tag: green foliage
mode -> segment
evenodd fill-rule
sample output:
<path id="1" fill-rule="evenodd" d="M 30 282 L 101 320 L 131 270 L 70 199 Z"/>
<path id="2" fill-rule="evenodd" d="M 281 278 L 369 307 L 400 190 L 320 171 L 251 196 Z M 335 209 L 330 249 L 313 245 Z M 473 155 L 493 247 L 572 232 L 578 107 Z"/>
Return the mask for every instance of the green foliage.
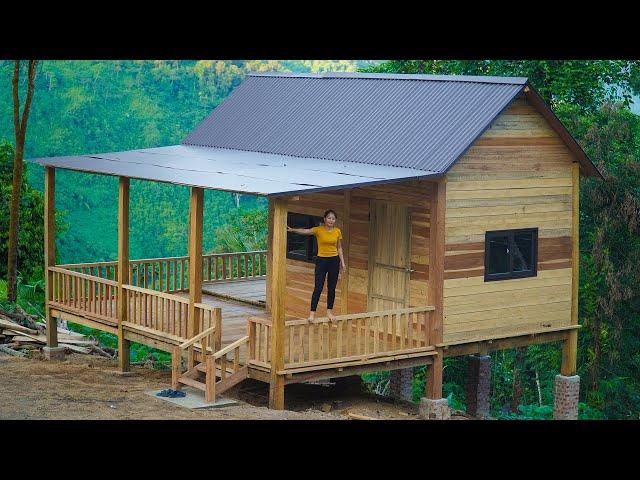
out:
<path id="1" fill-rule="evenodd" d="M 42 248 L 33 248 L 33 246 L 42 245 L 44 236 L 43 207 L 43 196 L 40 192 L 29 186 L 24 177 L 20 202 L 18 240 L 18 268 L 22 275 L 28 278 L 35 277 L 42 277 L 42 267 L 44 259 Z M 0 206 L 0 260 L 0 277 L 6 278 L 7 270 L 8 241 L 9 235 L 9 209 L 12 193 L 12 187 L 14 152 L 13 146 L 3 140 L 0 144 Z"/>
<path id="2" fill-rule="evenodd" d="M 232 211 L 224 215 L 220 226 L 215 229 L 214 240 L 215 238 L 215 252 L 232 252 L 245 251 L 266 250 L 267 246 L 267 238 L 268 212 L 266 208 L 266 201 L 261 199 L 262 208 L 243 211 Z"/>

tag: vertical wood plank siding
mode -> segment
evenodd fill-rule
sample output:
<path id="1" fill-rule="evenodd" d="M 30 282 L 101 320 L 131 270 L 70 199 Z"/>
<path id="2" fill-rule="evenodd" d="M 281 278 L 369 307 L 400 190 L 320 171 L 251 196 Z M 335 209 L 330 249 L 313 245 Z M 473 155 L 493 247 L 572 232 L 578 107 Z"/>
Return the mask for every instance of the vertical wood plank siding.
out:
<path id="1" fill-rule="evenodd" d="M 345 218 L 344 190 L 298 196 L 288 200 L 287 211 L 320 216 L 330 207 L 338 213 L 337 227 L 349 235 L 348 268 L 348 302 L 344 303 L 343 294 L 344 278 L 339 280 L 336 290 L 336 309 L 341 305 L 348 305 L 348 313 L 367 312 L 369 239 L 369 209 L 371 199 L 384 200 L 409 205 L 411 221 L 411 237 L 410 248 L 412 272 L 410 278 L 410 307 L 426 305 L 428 284 L 429 235 L 431 183 L 424 181 L 411 181 L 402 183 L 350 189 L 349 218 Z M 287 258 L 286 305 L 287 315 L 306 319 L 310 306 L 310 300 L 314 285 L 314 264 Z M 316 316 L 323 317 L 326 313 L 326 286 L 320 300 Z M 344 226 L 348 221 L 348 229 Z"/>

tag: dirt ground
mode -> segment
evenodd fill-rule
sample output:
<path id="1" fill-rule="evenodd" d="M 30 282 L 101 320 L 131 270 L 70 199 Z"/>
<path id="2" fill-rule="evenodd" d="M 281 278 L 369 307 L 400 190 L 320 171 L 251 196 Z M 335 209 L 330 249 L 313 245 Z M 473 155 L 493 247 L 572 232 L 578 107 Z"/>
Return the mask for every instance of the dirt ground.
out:
<path id="1" fill-rule="evenodd" d="M 318 420 L 332 420 L 349 419 L 349 413 L 387 420 L 418 420 L 418 405 L 394 401 L 366 393 L 351 382 L 340 383 L 330 386 L 300 384 L 288 386 L 286 390 L 286 411 L 268 410 L 268 385 L 249 379 L 226 392 L 224 396 L 239 401 L 237 405 L 220 408 L 190 410 L 150 396 L 146 392 L 170 387 L 170 370 L 153 370 L 148 367 L 132 367 L 133 376 L 117 375 L 117 362 L 102 357 L 74 354 L 68 355 L 65 361 L 45 361 L 38 351 L 28 358 L 13 357 L 0 353 L 0 419 L 106 419 L 129 420 L 152 419 L 221 419 L 259 420 L 263 419 Z"/>

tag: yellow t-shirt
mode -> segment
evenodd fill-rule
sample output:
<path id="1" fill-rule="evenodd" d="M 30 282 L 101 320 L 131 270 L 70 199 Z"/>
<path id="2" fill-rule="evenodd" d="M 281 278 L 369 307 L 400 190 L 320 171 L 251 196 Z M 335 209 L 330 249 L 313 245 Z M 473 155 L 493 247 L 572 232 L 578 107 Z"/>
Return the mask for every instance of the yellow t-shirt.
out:
<path id="1" fill-rule="evenodd" d="M 311 227 L 317 240 L 318 248 L 318 257 L 332 257 L 338 255 L 337 247 L 337 243 L 342 237 L 340 229 L 335 226 L 330 232 L 323 226 Z"/>

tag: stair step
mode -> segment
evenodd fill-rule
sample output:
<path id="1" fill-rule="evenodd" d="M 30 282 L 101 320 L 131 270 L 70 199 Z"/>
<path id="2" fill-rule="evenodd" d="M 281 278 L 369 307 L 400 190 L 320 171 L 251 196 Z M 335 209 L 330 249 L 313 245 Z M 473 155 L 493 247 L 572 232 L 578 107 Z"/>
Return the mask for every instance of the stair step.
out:
<path id="1" fill-rule="evenodd" d="M 206 373 L 206 364 L 204 363 L 199 363 L 195 368 L 200 372 Z M 227 375 L 230 375 L 234 373 L 233 368 L 231 367 L 226 367 Z M 216 372 L 218 373 L 220 372 L 220 368 L 217 364 L 216 367 Z"/>
<path id="2" fill-rule="evenodd" d="M 179 383 L 204 391 L 206 390 L 206 384 L 190 378 L 186 377 L 180 377 L 178 380 Z"/>

